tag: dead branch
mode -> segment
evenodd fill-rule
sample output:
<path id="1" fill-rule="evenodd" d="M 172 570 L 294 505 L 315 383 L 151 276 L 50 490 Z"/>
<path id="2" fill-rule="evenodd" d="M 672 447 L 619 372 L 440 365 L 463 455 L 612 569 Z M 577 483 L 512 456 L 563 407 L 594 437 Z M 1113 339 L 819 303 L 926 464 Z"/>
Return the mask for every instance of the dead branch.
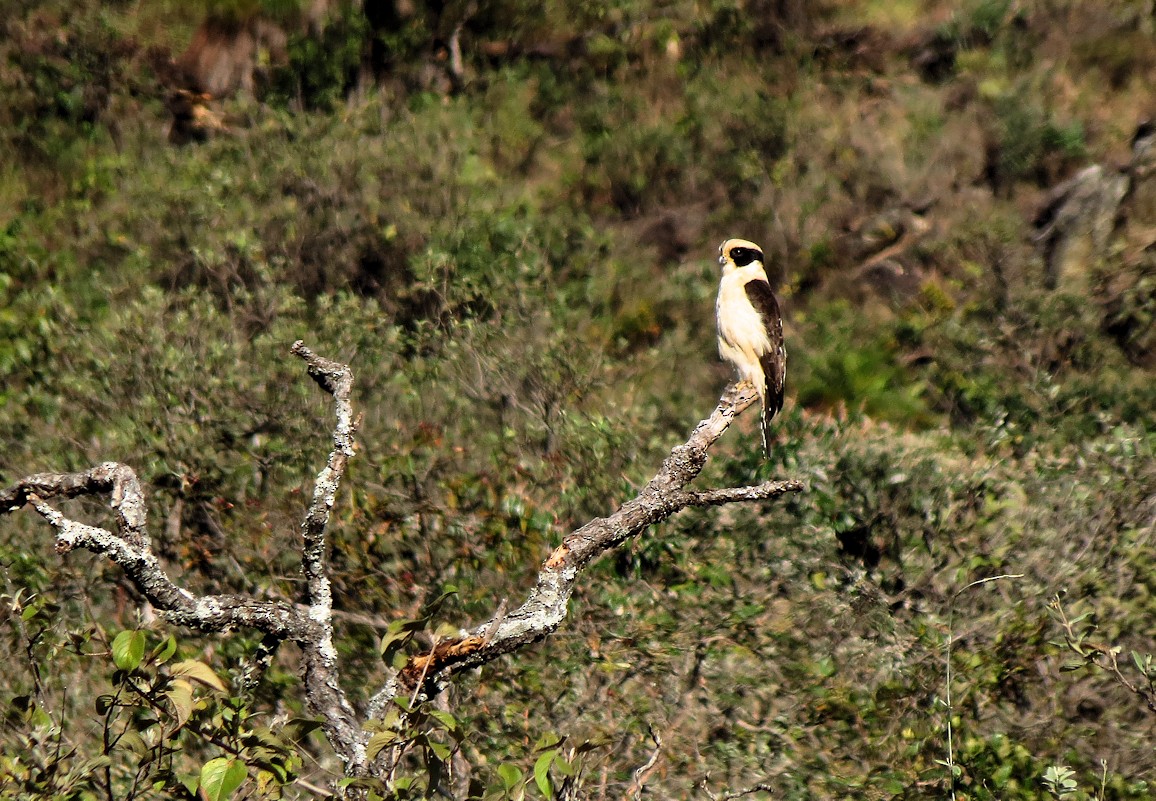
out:
<path id="1" fill-rule="evenodd" d="M 642 797 L 646 784 L 657 765 L 664 742 L 659 734 L 650 726 L 649 734 L 655 747 L 646 762 L 634 771 L 631 784 L 627 791 L 626 798 L 631 799 L 638 799 Z"/>
<path id="2" fill-rule="evenodd" d="M 56 531 L 56 550 L 63 554 L 80 547 L 116 563 L 140 592 L 170 623 L 206 632 L 222 632 L 238 627 L 252 628 L 266 634 L 265 648 L 272 648 L 276 642 L 290 640 L 302 647 L 305 693 L 312 712 L 321 717 L 326 734 L 351 775 L 362 775 L 366 770 L 365 743 L 368 738 L 338 681 L 337 653 L 333 645 L 332 615 L 325 532 L 340 480 L 353 450 L 354 424 L 350 399 L 353 375 L 347 366 L 318 357 L 298 341 L 291 350 L 306 362 L 310 374 L 335 400 L 337 420 L 333 434 L 335 447 L 317 479 L 313 499 L 302 525 L 304 540 L 302 569 L 307 583 L 307 605 L 235 595 L 195 595 L 173 582 L 153 552 L 146 530 L 147 508 L 140 482 L 131 467 L 108 461 L 81 473 L 32 475 L 0 491 L 0 514 L 11 513 L 30 503 Z M 116 518 L 116 532 L 71 520 L 47 502 L 51 498 L 69 498 L 107 493 Z"/>
<path id="3" fill-rule="evenodd" d="M 760 792 L 773 793 L 774 791 L 771 785 L 765 782 L 760 782 L 749 787 L 738 790 L 726 792 L 721 796 L 711 791 L 707 785 L 710 777 L 709 772 L 700 785 L 708 797 L 713 801 L 730 801 Z"/>
<path id="4" fill-rule="evenodd" d="M 389 773 L 388 749 L 370 766 L 365 749 L 370 735 L 341 686 L 334 639 L 332 598 L 328 557 L 327 527 L 342 477 L 354 450 L 355 421 L 350 398 L 354 376 L 347 365 L 319 357 L 298 341 L 291 350 L 305 362 L 310 376 L 334 399 L 336 420 L 333 431 L 333 448 L 315 483 L 312 499 L 302 523 L 302 571 L 306 582 L 302 604 L 234 595 L 195 595 L 172 580 L 152 551 L 146 528 L 146 503 L 140 483 L 132 468 L 109 461 L 81 473 L 31 475 L 0 492 L 0 516 L 30 505 L 56 530 L 56 549 L 63 554 L 79 547 L 111 560 L 170 623 L 202 631 L 219 632 L 242 626 L 264 633 L 263 651 L 253 669 L 255 676 L 280 642 L 293 641 L 301 648 L 304 690 L 310 713 L 321 718 L 323 731 L 351 777 Z M 484 664 L 551 634 L 566 616 L 569 597 L 584 568 L 625 541 L 684 508 L 769 499 L 804 489 L 800 481 L 772 481 L 751 487 L 686 490 L 706 464 L 710 447 L 757 397 L 750 384 L 728 386 L 712 414 L 695 428 L 686 443 L 676 446 L 641 492 L 607 517 L 595 519 L 569 534 L 543 563 L 532 591 L 520 607 L 509 611 L 504 599 L 490 619 L 458 637 L 435 641 L 429 650 L 411 658 L 402 670 L 392 674 L 368 706 L 366 718 L 379 718 L 395 698 L 409 698 L 412 703 L 434 697 L 455 673 Z M 115 532 L 69 519 L 48 503 L 51 499 L 107 494 L 117 523 Z M 657 761 L 662 741 L 655 735 L 655 752 L 635 777 L 639 792 Z"/>
<path id="5" fill-rule="evenodd" d="M 317 625 L 317 637 L 301 644 L 303 655 L 303 684 L 308 704 L 314 713 L 322 715 L 324 732 L 345 764 L 347 775 L 364 775 L 367 770 L 366 744 L 369 736 L 361 727 L 357 714 L 340 684 L 337 652 L 333 642 L 332 592 L 328 571 L 328 551 L 326 531 L 338 488 L 348 462 L 354 452 L 354 435 L 359 421 L 354 421 L 350 396 L 354 376 L 348 366 L 316 355 L 299 340 L 292 345 L 291 352 L 306 361 L 309 374 L 323 390 L 334 397 L 336 421 L 333 433 L 334 447 L 325 466 L 316 478 L 313 498 L 302 525 L 302 571 L 305 577 L 309 620 Z"/>
<path id="6" fill-rule="evenodd" d="M 743 384 L 729 385 L 711 416 L 699 423 L 686 443 L 674 448 L 660 469 L 639 494 L 608 517 L 596 519 L 568 535 L 543 564 L 532 592 L 519 608 L 494 617 L 460 637 L 448 639 L 427 652 L 411 658 L 395 680 L 391 680 L 371 703 L 370 714 L 380 713 L 392 698 L 403 692 L 409 694 L 418 683 L 424 684 L 421 695 L 432 696 L 448 676 L 475 667 L 548 636 L 565 618 L 569 598 L 581 571 L 597 558 L 656 523 L 689 506 L 704 506 L 774 498 L 788 492 L 802 492 L 803 484 L 798 481 L 770 481 L 757 486 L 692 492 L 683 488 L 699 475 L 707 460 L 708 449 L 727 429 L 733 419 L 758 398 L 751 386 Z"/>

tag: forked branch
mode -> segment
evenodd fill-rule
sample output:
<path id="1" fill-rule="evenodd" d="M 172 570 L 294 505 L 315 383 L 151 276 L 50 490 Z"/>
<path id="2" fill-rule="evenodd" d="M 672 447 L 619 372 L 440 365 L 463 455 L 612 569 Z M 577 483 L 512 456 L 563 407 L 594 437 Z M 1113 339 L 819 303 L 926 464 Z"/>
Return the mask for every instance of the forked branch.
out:
<path id="1" fill-rule="evenodd" d="M 302 570 L 306 578 L 306 605 L 234 595 L 195 595 L 173 582 L 153 552 L 146 529 L 147 506 L 139 480 L 130 467 L 109 461 L 79 473 L 31 475 L 0 492 L 0 515 L 13 512 L 30 503 L 56 530 L 56 550 L 63 554 L 79 547 L 102 556 L 117 564 L 146 599 L 172 623 L 201 631 L 220 632 L 242 626 L 265 633 L 267 641 L 293 641 L 302 648 L 305 690 L 312 712 L 321 717 L 326 734 L 351 775 L 365 773 L 365 734 L 338 680 L 337 654 L 333 644 L 332 606 L 327 567 L 326 529 L 338 487 L 353 449 L 354 422 L 350 398 L 353 376 L 348 366 L 318 357 L 298 341 L 291 351 L 306 362 L 310 374 L 335 400 L 334 449 L 316 481 L 313 499 L 303 522 Z M 51 499 L 107 494 L 117 519 L 114 531 L 71 520 L 47 502 Z"/>
<path id="2" fill-rule="evenodd" d="M 150 548 L 144 493 L 133 469 L 110 461 L 80 473 L 31 475 L 0 492 L 0 516 L 29 504 L 56 529 L 56 547 L 61 554 L 80 547 L 111 560 L 169 622 L 198 630 L 220 632 L 243 625 L 266 634 L 262 647 L 274 648 L 279 641 L 291 640 L 301 647 L 304 689 L 311 714 L 320 716 L 325 735 L 344 763 L 347 776 L 383 773 L 384 756 L 369 764 L 366 748 L 370 734 L 340 685 L 337 654 L 333 641 L 333 614 L 328 557 L 327 528 L 341 479 L 354 450 L 355 421 L 350 398 L 354 376 L 347 365 L 319 357 L 298 341 L 291 351 L 305 361 L 310 375 L 335 400 L 334 444 L 327 463 L 317 476 L 313 497 L 302 524 L 302 570 L 306 583 L 302 603 L 234 595 L 195 595 L 172 580 Z M 769 499 L 804 489 L 800 481 L 771 481 L 755 486 L 694 491 L 686 489 L 706 465 L 708 450 L 726 430 L 734 418 L 757 399 L 749 383 L 728 386 L 711 416 L 699 423 L 685 443 L 675 447 L 640 493 L 607 517 L 596 519 L 569 534 L 542 564 L 534 587 L 522 605 L 509 611 L 504 599 L 490 619 L 460 636 L 437 642 L 431 650 L 411 658 L 370 702 L 367 718 L 379 718 L 395 698 L 426 699 L 433 697 L 450 677 L 465 669 L 479 666 L 551 634 L 565 617 L 570 596 L 582 571 L 602 555 L 684 508 Z M 115 531 L 71 520 L 49 503 L 52 499 L 107 494 L 117 522 Z"/>

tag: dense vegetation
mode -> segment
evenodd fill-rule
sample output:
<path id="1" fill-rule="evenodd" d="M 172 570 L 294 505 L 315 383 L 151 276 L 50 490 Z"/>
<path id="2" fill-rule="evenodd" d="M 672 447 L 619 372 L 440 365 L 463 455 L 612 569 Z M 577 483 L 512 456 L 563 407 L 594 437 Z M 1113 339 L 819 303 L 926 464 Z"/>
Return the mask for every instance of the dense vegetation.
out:
<path id="1" fill-rule="evenodd" d="M 329 446 L 329 410 L 287 352 L 294 339 L 353 366 L 363 425 L 332 529 L 346 683 L 362 703 L 381 678 L 379 642 L 391 620 L 416 619 L 452 585 L 428 627 L 471 625 L 524 593 L 545 553 L 570 529 L 622 501 L 712 407 L 729 377 L 714 348 L 715 247 L 727 235 L 763 243 L 788 317 L 788 399 L 770 461 L 761 459 L 752 413 L 723 439 L 703 477 L 716 485 L 798 476 L 810 489 L 786 503 L 686 512 L 598 565 L 558 634 L 455 685 L 429 739 L 496 797 L 538 796 L 571 782 L 588 798 L 619 798 L 663 737 L 646 789 L 655 798 L 686 798 L 768 782 L 778 798 L 1147 798 L 1156 767 L 1154 714 L 1121 680 L 1151 695 L 1156 543 L 1156 393 L 1150 349 L 1156 330 L 1156 207 L 1140 193 L 1110 242 L 1049 283 L 1030 225 L 1048 189 L 1086 165 L 1126 163 L 1134 130 L 1151 106 L 1156 49 L 1150 3 L 1127 0 L 805 3 L 771 0 L 691 2 L 412 4 L 382 25 L 341 7 L 318 29 L 292 4 L 18 0 L 0 22 L 0 486 L 33 472 L 79 470 L 108 459 L 135 466 L 148 486 L 156 549 L 190 587 L 298 597 L 300 513 Z M 37 799 L 188 795 L 206 762 L 237 756 L 246 767 L 239 795 L 302 797 L 337 780 L 340 767 L 303 716 L 292 649 L 283 649 L 255 691 L 240 693 L 236 677 L 258 644 L 250 633 L 205 637 L 149 620 L 115 569 L 82 553 L 57 558 L 47 526 L 28 512 L 0 517 L 6 668 L 0 683 L 0 793 Z M 206 15 L 268 15 L 290 30 L 283 57 L 263 63 L 256 88 L 218 101 L 228 130 L 184 147 L 167 142 L 169 66 Z M 187 706 L 171 695 L 171 664 L 200 675 Z M 395 796 L 422 792 L 431 769 L 415 760 Z M 448 41 L 457 30 L 465 69 L 445 81 Z M 77 501 L 74 515 L 100 521 L 108 510 Z M 1102 669 L 1119 647 L 1119 677 Z"/>

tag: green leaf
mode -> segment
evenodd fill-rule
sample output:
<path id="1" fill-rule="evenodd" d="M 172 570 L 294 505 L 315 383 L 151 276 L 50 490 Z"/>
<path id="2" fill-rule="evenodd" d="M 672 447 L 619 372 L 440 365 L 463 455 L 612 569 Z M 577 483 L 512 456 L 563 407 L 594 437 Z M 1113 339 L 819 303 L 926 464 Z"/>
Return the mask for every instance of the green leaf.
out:
<path id="1" fill-rule="evenodd" d="M 201 791 L 209 801 L 227 801 L 247 777 L 247 768 L 241 760 L 233 758 L 218 757 L 208 761 L 201 769 L 200 784 Z"/>
<path id="2" fill-rule="evenodd" d="M 546 799 L 553 799 L 553 791 L 552 784 L 549 777 L 549 770 L 555 758 L 558 754 L 558 750 L 551 750 L 544 753 L 536 760 L 533 771 L 534 779 L 539 790 Z"/>
<path id="3" fill-rule="evenodd" d="M 321 720 L 312 718 L 294 718 L 287 722 L 283 730 L 283 735 L 291 741 L 297 741 L 302 739 L 312 732 L 320 728 L 322 724 Z"/>
<path id="4" fill-rule="evenodd" d="M 188 792 L 190 796 L 196 797 L 199 784 L 199 778 L 192 774 L 180 774 L 178 779 Z"/>
<path id="5" fill-rule="evenodd" d="M 428 715 L 441 724 L 444 729 L 454 735 L 459 729 L 458 720 L 451 714 L 441 710 L 431 710 Z"/>
<path id="6" fill-rule="evenodd" d="M 423 616 L 427 621 L 449 597 L 458 593 L 457 586 L 450 584 L 446 584 L 443 588 L 443 592 L 428 604 L 423 611 Z"/>
<path id="7" fill-rule="evenodd" d="M 444 761 L 448 760 L 452 753 L 452 748 L 445 744 L 430 739 L 427 744 L 430 749 L 439 760 Z"/>
<path id="8" fill-rule="evenodd" d="M 112 655 L 117 668 L 127 671 L 135 670 L 141 663 L 143 659 L 146 641 L 144 632 L 139 630 L 125 630 L 116 635 L 112 643 Z"/>
<path id="9" fill-rule="evenodd" d="M 374 761 L 383 749 L 398 740 L 399 736 L 397 732 L 387 730 L 376 733 L 369 740 L 367 744 L 367 760 Z"/>
<path id="10" fill-rule="evenodd" d="M 157 665 L 165 664 L 175 653 L 177 649 L 177 642 L 174 636 L 170 635 L 154 648 L 150 657 L 150 661 Z"/>
<path id="11" fill-rule="evenodd" d="M 392 621 L 389 625 L 379 644 L 379 651 L 384 663 L 399 667 L 396 663 L 400 650 L 413 639 L 415 633 L 424 629 L 428 621 L 427 617 L 419 619 L 405 619 Z"/>
<path id="12" fill-rule="evenodd" d="M 575 750 L 577 754 L 583 754 L 609 745 L 614 742 L 613 738 L 603 735 L 596 735 L 596 736 L 582 742 Z"/>
<path id="13" fill-rule="evenodd" d="M 131 752 L 134 756 L 141 757 L 145 756 L 150 750 L 139 732 L 129 729 L 122 736 L 117 742 L 117 747 Z"/>
<path id="14" fill-rule="evenodd" d="M 379 653 L 385 654 L 391 645 L 397 641 L 411 637 L 413 632 L 412 625 L 419 621 L 405 620 L 396 620 L 389 623 L 388 627 L 379 644 Z"/>
<path id="15" fill-rule="evenodd" d="M 556 749 L 563 741 L 565 738 L 553 733 L 548 733 L 541 736 L 537 741 L 534 747 L 535 752 L 552 749 Z"/>
<path id="16" fill-rule="evenodd" d="M 186 660 L 172 665 L 171 672 L 174 677 L 185 677 L 198 682 L 212 689 L 222 692 L 228 691 L 225 684 L 209 666 L 196 660 Z"/>
<path id="17" fill-rule="evenodd" d="M 264 770 L 259 770 L 257 774 L 257 791 L 259 797 L 266 797 L 272 795 L 277 788 L 285 782 L 282 779 L 270 771 Z"/>
<path id="18" fill-rule="evenodd" d="M 515 765 L 508 763 L 503 763 L 497 768 L 497 773 L 503 784 L 504 788 L 508 791 L 512 790 L 522 781 L 523 775 L 520 769 Z"/>

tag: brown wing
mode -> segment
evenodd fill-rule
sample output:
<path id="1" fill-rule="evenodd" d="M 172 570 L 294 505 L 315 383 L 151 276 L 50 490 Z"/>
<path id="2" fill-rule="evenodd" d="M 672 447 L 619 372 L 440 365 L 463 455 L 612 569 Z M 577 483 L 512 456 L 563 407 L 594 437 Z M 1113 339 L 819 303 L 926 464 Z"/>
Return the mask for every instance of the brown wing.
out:
<path id="1" fill-rule="evenodd" d="M 765 382 L 765 403 L 762 416 L 762 434 L 764 451 L 769 451 L 769 426 L 772 418 L 781 410 L 783 403 L 785 381 L 786 357 L 780 308 L 768 282 L 761 280 L 753 280 L 746 283 L 744 287 L 748 299 L 762 318 L 771 346 L 767 352 L 760 355 L 760 362 L 764 372 Z"/>

